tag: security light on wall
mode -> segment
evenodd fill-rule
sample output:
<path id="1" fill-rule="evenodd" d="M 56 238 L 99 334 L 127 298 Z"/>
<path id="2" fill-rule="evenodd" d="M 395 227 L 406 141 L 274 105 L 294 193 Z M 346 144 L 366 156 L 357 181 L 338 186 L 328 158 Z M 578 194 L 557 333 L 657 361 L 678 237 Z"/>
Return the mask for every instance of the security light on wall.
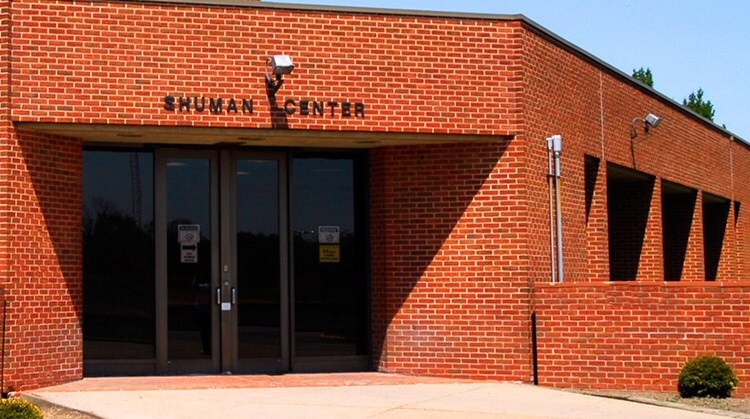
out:
<path id="1" fill-rule="evenodd" d="M 270 99 L 274 99 L 276 93 L 280 88 L 284 81 L 283 76 L 293 73 L 294 65 L 289 55 L 275 55 L 267 59 L 266 66 L 266 72 L 265 76 L 268 95 Z M 273 73 L 274 78 L 270 77 Z"/>
<path id="2" fill-rule="evenodd" d="M 661 120 L 661 118 L 653 114 L 649 113 L 645 118 L 645 129 L 647 133 L 650 126 L 654 128 L 655 128 L 660 124 Z"/>
<path id="3" fill-rule="evenodd" d="M 662 118 L 650 113 L 643 118 L 637 117 L 633 119 L 631 126 L 631 140 L 635 139 L 638 135 L 636 127 L 636 122 L 641 121 L 644 125 L 643 129 L 646 134 L 650 133 L 650 128 L 655 128 L 662 122 Z"/>

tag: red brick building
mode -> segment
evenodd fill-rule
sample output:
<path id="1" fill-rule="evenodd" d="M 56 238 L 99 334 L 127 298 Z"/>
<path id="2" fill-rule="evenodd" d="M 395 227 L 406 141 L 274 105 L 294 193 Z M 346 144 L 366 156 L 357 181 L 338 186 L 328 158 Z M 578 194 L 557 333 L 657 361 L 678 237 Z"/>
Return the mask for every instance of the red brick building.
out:
<path id="1" fill-rule="evenodd" d="M 747 143 L 520 16 L 470 15 L 263 4 L 243 1 L 106 1 L 0 0 L 0 259 L 0 280 L 6 301 L 5 384 L 24 390 L 95 375 L 379 370 L 400 373 L 522 381 L 557 387 L 674 390 L 679 369 L 687 359 L 707 352 L 723 356 L 740 376 L 739 395 L 749 393 L 750 229 L 746 206 L 750 199 L 750 151 Z M 547 137 L 562 136 L 561 178 L 550 178 Z M 275 94 L 272 56 L 288 55 L 295 65 Z"/>

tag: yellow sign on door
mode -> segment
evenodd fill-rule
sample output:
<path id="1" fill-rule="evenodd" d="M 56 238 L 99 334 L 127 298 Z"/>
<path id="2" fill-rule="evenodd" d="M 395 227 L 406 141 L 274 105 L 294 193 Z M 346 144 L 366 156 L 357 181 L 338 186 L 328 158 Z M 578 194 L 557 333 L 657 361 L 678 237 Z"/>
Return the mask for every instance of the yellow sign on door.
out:
<path id="1" fill-rule="evenodd" d="M 336 244 L 331 245 L 319 245 L 319 259 L 320 263 L 340 263 L 340 245 Z"/>

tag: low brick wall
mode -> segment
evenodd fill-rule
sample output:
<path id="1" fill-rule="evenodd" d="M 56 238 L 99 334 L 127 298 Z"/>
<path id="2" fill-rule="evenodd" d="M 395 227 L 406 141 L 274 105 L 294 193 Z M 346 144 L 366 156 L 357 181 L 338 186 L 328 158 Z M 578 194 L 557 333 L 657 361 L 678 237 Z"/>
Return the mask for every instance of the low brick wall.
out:
<path id="1" fill-rule="evenodd" d="M 750 397 L 750 283 L 654 283 L 630 282 L 618 283 L 536 285 L 535 305 L 537 336 L 538 380 L 541 385 L 563 388 L 676 391 L 679 372 L 686 361 L 701 354 L 715 354 L 725 359 L 741 380 L 735 396 Z"/>

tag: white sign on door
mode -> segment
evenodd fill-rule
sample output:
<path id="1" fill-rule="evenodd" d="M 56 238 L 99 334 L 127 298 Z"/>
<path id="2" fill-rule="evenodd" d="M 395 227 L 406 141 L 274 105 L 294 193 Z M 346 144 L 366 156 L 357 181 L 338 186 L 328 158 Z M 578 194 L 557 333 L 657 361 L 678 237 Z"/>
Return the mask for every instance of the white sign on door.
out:
<path id="1" fill-rule="evenodd" d="M 340 226 L 319 226 L 318 230 L 319 234 L 319 244 L 340 244 Z"/>
<path id="2" fill-rule="evenodd" d="M 178 224 L 178 235 L 177 239 L 179 243 L 200 243 L 200 225 L 196 224 Z"/>
<path id="3" fill-rule="evenodd" d="M 198 244 L 200 241 L 200 225 L 196 224 L 178 224 L 178 235 L 177 239 L 180 244 L 180 257 L 181 263 L 198 263 Z"/>
<path id="4" fill-rule="evenodd" d="M 198 247 L 197 243 L 186 244 L 182 243 L 180 245 L 180 249 L 181 263 L 198 263 Z"/>

